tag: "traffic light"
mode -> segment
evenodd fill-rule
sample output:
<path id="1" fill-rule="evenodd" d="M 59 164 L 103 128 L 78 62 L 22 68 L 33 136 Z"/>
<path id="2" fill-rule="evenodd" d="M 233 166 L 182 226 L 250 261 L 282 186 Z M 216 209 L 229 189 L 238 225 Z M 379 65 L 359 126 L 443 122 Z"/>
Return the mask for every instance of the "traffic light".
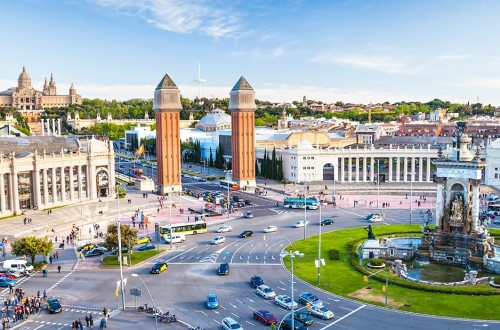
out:
<path id="1" fill-rule="evenodd" d="M 309 312 L 311 308 L 311 303 L 309 302 L 307 302 L 306 307 L 306 308 Z"/>
<path id="2" fill-rule="evenodd" d="M 365 275 L 363 276 L 364 282 L 368 282 L 368 276 Z"/>

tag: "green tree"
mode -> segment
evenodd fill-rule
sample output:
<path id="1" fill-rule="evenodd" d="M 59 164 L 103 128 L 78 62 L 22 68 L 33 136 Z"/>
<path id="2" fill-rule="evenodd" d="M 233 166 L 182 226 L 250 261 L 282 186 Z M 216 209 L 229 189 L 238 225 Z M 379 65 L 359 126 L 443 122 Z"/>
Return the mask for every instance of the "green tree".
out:
<path id="1" fill-rule="evenodd" d="M 38 253 L 44 256 L 49 256 L 53 249 L 53 242 L 45 238 L 40 238 L 33 236 L 27 236 L 29 237 L 24 237 L 15 241 L 11 245 L 11 251 L 13 255 L 18 256 L 26 256 L 30 258 L 32 265 L 35 261 L 35 258 Z"/>
<path id="2" fill-rule="evenodd" d="M 214 161 L 212 153 L 212 150 L 210 146 L 209 162 L 209 167 L 214 167 Z"/>
<path id="3" fill-rule="evenodd" d="M 263 161 L 262 159 L 261 166 L 261 176 L 265 178 L 267 178 L 267 151 L 265 148 L 264 154 Z"/>
<path id="4" fill-rule="evenodd" d="M 122 223 L 120 227 L 121 231 L 121 246 L 124 247 L 135 244 L 137 241 L 138 235 L 138 231 L 129 227 L 131 226 Z M 118 248 L 118 227 L 116 223 L 108 225 L 107 233 L 105 236 L 104 246 L 109 250 L 116 249 Z"/>
<path id="5" fill-rule="evenodd" d="M 278 175 L 277 174 L 278 166 L 276 156 L 276 150 L 274 146 L 273 148 L 271 162 L 271 166 L 272 170 L 271 175 L 271 179 L 276 180 Z"/>

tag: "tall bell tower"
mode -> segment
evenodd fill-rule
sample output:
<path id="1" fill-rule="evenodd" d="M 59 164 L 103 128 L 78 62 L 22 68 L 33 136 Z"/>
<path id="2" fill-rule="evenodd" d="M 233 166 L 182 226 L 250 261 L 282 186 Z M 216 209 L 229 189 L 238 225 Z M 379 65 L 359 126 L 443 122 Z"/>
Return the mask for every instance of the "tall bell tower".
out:
<path id="1" fill-rule="evenodd" d="M 231 131 L 232 135 L 231 139 L 232 149 L 232 164 L 233 180 L 237 182 L 241 189 L 248 187 L 251 188 L 256 186 L 255 171 L 255 119 L 254 121 L 256 107 L 255 100 L 255 93 L 253 89 L 243 76 L 241 77 L 230 92 L 230 96 L 229 109 L 231 113 Z"/>
<path id="2" fill-rule="evenodd" d="M 180 111 L 182 108 L 180 98 L 180 92 L 175 84 L 166 73 L 154 92 L 153 108 L 156 118 L 156 139 L 158 178 L 158 189 L 160 194 L 165 195 L 172 192 L 180 193 L 182 189 L 181 182 L 180 169 L 181 165 L 180 138 Z"/>

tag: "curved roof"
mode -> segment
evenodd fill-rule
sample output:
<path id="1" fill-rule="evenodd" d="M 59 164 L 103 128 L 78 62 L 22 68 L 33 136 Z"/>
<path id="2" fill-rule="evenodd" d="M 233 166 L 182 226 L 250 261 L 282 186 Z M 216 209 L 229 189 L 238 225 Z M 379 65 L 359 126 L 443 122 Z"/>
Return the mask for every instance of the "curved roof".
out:
<path id="1" fill-rule="evenodd" d="M 26 155 L 32 153 L 38 152 L 38 154 L 43 154 L 44 150 L 48 154 L 53 152 L 56 153 L 60 153 L 62 149 L 65 152 L 76 152 L 79 150 L 80 146 L 79 140 L 73 137 L 71 138 L 51 136 L 29 136 L 25 137 L 0 137 L 0 149 L 2 154 L 9 154 L 13 152 L 17 155 L 20 154 Z"/>
<path id="2" fill-rule="evenodd" d="M 217 108 L 217 109 L 212 110 L 211 113 L 201 118 L 197 125 L 197 126 L 201 125 L 202 126 L 214 126 L 226 123 L 231 123 L 231 116 L 226 114 L 222 110 Z"/>

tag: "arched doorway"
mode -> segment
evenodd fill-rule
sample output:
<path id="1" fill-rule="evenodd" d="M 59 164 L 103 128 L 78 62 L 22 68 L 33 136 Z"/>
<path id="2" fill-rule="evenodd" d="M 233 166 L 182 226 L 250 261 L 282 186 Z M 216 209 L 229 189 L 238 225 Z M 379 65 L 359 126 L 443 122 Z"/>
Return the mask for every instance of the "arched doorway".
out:
<path id="1" fill-rule="evenodd" d="M 331 180 L 333 181 L 335 176 L 335 172 L 333 164 L 329 163 L 323 166 L 323 180 Z"/>
<path id="2" fill-rule="evenodd" d="M 99 197 L 107 197 L 109 193 L 109 176 L 106 170 L 102 169 L 97 172 L 96 181 L 97 192 Z"/>

